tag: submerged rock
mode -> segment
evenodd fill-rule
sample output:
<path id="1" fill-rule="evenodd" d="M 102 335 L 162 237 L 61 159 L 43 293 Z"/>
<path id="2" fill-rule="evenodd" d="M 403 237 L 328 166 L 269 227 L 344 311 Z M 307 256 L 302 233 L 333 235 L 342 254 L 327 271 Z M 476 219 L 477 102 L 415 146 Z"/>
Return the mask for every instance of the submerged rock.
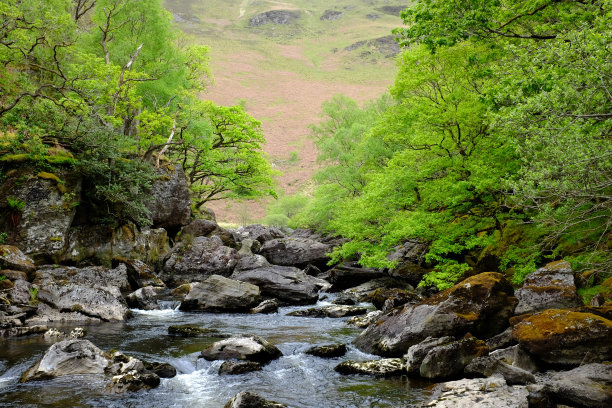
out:
<path id="1" fill-rule="evenodd" d="M 216 342 L 201 352 L 201 356 L 207 360 L 228 360 L 233 359 L 253 361 L 260 363 L 265 364 L 272 360 L 279 358 L 282 354 L 280 350 L 264 339 L 258 336 L 244 336 L 240 337 L 234 337 Z"/>
<path id="2" fill-rule="evenodd" d="M 217 329 L 207 328 L 202 328 L 194 325 L 187 324 L 183 325 L 174 325 L 168 327 L 168 334 L 170 335 L 182 337 L 211 337 L 216 338 L 227 337 L 219 332 Z"/>
<path id="3" fill-rule="evenodd" d="M 239 393 L 227 402 L 224 408 L 287 408 L 287 406 L 273 401 L 269 401 L 257 394 L 248 391 L 244 391 Z"/>
<path id="4" fill-rule="evenodd" d="M 406 374 L 406 367 L 403 359 L 397 358 L 387 358 L 378 360 L 359 362 L 347 360 L 337 365 L 334 369 L 338 373 L 346 375 L 355 374 L 361 374 L 379 376 L 394 376 Z"/>
<path id="5" fill-rule="evenodd" d="M 218 374 L 221 375 L 237 375 L 244 374 L 250 372 L 257 371 L 261 371 L 262 367 L 260 363 L 251 361 L 226 361 L 220 366 Z"/>
<path id="6" fill-rule="evenodd" d="M 192 284 L 189 292 L 181 304 L 180 310 L 193 310 L 223 312 L 234 312 L 247 311 L 258 304 L 260 300 L 260 291 L 258 287 L 249 283 L 239 281 L 230 279 L 217 275 L 212 275 L 203 282 Z"/>

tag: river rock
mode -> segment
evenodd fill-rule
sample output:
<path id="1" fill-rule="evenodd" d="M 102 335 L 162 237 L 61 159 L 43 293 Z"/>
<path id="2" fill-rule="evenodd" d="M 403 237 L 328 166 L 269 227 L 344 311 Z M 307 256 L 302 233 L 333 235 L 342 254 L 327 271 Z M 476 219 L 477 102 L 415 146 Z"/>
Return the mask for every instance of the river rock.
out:
<path id="1" fill-rule="evenodd" d="M 165 287 L 161 287 L 147 286 L 148 287 L 141 288 L 135 291 L 130 294 L 125 298 L 126 302 L 130 308 L 140 309 L 145 310 L 160 310 L 159 306 L 157 303 L 157 299 L 166 289 Z"/>
<path id="2" fill-rule="evenodd" d="M 529 392 L 525 386 L 508 386 L 502 376 L 494 376 L 489 378 L 479 379 L 466 379 L 442 383 L 434 391 L 434 399 L 424 406 L 434 408 L 529 408 Z"/>
<path id="3" fill-rule="evenodd" d="M 367 308 L 363 307 L 339 305 L 333 305 L 317 308 L 311 308 L 288 313 L 288 316 L 309 317 L 322 318 L 328 317 L 329 318 L 340 318 L 350 316 L 363 315 L 367 313 Z"/>
<path id="4" fill-rule="evenodd" d="M 399 358 L 388 358 L 378 360 L 358 362 L 349 360 L 340 363 L 333 369 L 337 372 L 344 375 L 357 374 L 361 374 L 379 376 L 393 376 L 402 375 L 406 373 L 404 360 Z"/>
<path id="5" fill-rule="evenodd" d="M 224 408 L 287 408 L 287 406 L 273 401 L 269 401 L 257 394 L 248 391 L 244 391 L 239 393 L 231 399 L 225 404 Z"/>
<path id="6" fill-rule="evenodd" d="M 110 362 L 101 350 L 88 340 L 78 339 L 68 339 L 56 343 L 52 345 L 41 359 L 23 374 L 20 382 L 49 379 L 65 375 L 76 374 L 102 374 L 107 366 Z"/>
<path id="7" fill-rule="evenodd" d="M 261 371 L 262 367 L 260 363 L 251 361 L 232 361 L 228 360 L 228 361 L 223 362 L 219 369 L 218 374 L 221 375 L 237 375 L 244 374 L 250 372 L 257 371 Z"/>
<path id="8" fill-rule="evenodd" d="M 355 295 L 348 293 L 340 293 L 332 302 L 333 304 L 340 305 L 346 305 L 353 306 L 357 304 L 359 302 Z"/>
<path id="9" fill-rule="evenodd" d="M 120 394 L 126 392 L 133 392 L 155 388 L 159 386 L 161 381 L 159 376 L 153 373 L 147 373 L 127 372 L 127 373 L 115 375 L 106 387 L 106 392 L 113 394 Z"/>
<path id="10" fill-rule="evenodd" d="M 341 293 L 354 296 L 360 301 L 368 301 L 368 298 L 371 293 L 379 289 L 396 288 L 409 290 L 413 287 L 404 282 L 388 277 L 382 277 L 384 278 L 373 279 L 352 288 L 346 289 Z M 333 291 L 333 286 L 331 290 Z"/>
<path id="11" fill-rule="evenodd" d="M 267 241 L 263 244 L 260 253 L 271 263 L 275 265 L 290 266 L 294 266 L 300 268 L 305 268 L 308 264 L 312 264 L 320 268 L 324 268 L 330 259 L 327 254 L 333 250 L 331 246 L 320 242 L 305 238 L 298 238 L 289 237 L 285 238 L 278 238 Z"/>
<path id="12" fill-rule="evenodd" d="M 143 361 L 145 370 L 158 376 L 161 378 L 172 378 L 177 375 L 177 371 L 175 367 L 168 363 L 152 362 L 153 363 Z"/>
<path id="13" fill-rule="evenodd" d="M 327 345 L 317 346 L 312 347 L 305 351 L 305 354 L 307 354 L 323 358 L 333 358 L 340 357 L 346 354 L 347 348 L 345 344 L 331 344 Z"/>
<path id="14" fill-rule="evenodd" d="M 5 269 L 20 271 L 30 274 L 35 273 L 36 268 L 32 259 L 24 254 L 19 248 L 9 245 L 0 245 L 0 270 Z M 3 270 L 3 275 L 5 275 Z"/>
<path id="15" fill-rule="evenodd" d="M 265 242 L 274 239 L 287 237 L 279 228 L 271 226 L 265 226 L 258 224 L 250 225 L 241 227 L 236 231 L 245 238 L 256 240 L 261 244 L 264 244 Z"/>
<path id="16" fill-rule="evenodd" d="M 297 268 L 273 265 L 268 267 L 236 272 L 230 277 L 233 279 L 250 283 L 259 287 L 261 291 L 262 295 L 276 298 L 284 303 L 291 304 L 306 304 L 315 303 L 318 299 L 318 287 L 312 278 Z"/>
<path id="17" fill-rule="evenodd" d="M 191 202 L 189 189 L 185 174 L 180 166 L 170 168 L 169 166 L 163 166 L 157 169 L 157 176 L 152 184 L 150 194 L 153 198 L 147 206 L 154 228 L 163 228 L 167 230 L 177 229 L 189 223 L 191 212 Z"/>
<path id="18" fill-rule="evenodd" d="M 164 267 L 164 273 L 162 277 L 165 282 L 171 281 L 175 283 L 187 283 L 201 281 L 209 276 L 214 274 L 224 276 L 229 276 L 232 272 L 238 260 L 238 255 L 236 250 L 223 245 L 222 240 L 218 237 L 214 236 L 209 238 L 205 237 L 196 237 L 190 245 L 184 243 L 180 243 L 175 246 L 167 258 Z"/>
<path id="19" fill-rule="evenodd" d="M 364 316 L 354 316 L 348 319 L 346 323 L 349 325 L 355 326 L 361 328 L 365 328 L 379 320 L 379 318 L 383 315 L 383 311 L 373 311 L 368 313 Z"/>
<path id="20" fill-rule="evenodd" d="M 170 335 L 182 337 L 212 337 L 216 338 L 227 337 L 219 332 L 217 329 L 209 328 L 202 328 L 194 325 L 188 324 L 183 325 L 172 325 L 168 327 L 168 334 Z"/>
<path id="21" fill-rule="evenodd" d="M 233 359 L 253 361 L 260 363 L 265 364 L 272 360 L 279 358 L 282 354 L 280 350 L 264 339 L 258 336 L 243 336 L 239 337 L 234 337 L 216 342 L 201 352 L 201 356 L 207 360 L 226 360 Z"/>
<path id="22" fill-rule="evenodd" d="M 355 339 L 354 343 L 361 351 L 384 356 L 401 356 L 406 353 L 409 347 L 420 342 L 429 336 L 434 337 L 452 336 L 461 337 L 468 332 L 485 339 L 501 332 L 508 326 L 508 320 L 516 305 L 516 299 L 512 295 L 513 290 L 509 282 L 500 273 L 486 272 L 469 278 L 454 286 L 429 298 L 418 304 L 407 306 L 403 310 L 383 316 L 376 324 L 369 327 Z"/>
<path id="23" fill-rule="evenodd" d="M 365 268 L 349 263 L 336 266 L 329 271 L 329 280 L 332 285 L 331 291 L 340 291 L 348 288 L 352 288 L 377 278 L 382 278 L 386 276 L 382 270 L 374 268 Z"/>
<path id="24" fill-rule="evenodd" d="M 516 314 L 521 314 L 530 313 L 547 309 L 559 309 L 577 307 L 582 305 L 582 303 L 577 295 L 573 271 L 568 261 L 557 261 L 548 264 L 532 273 L 528 275 L 525 279 L 522 287 L 516 291 L 516 296 L 519 301 L 515 311 Z"/>
<path id="25" fill-rule="evenodd" d="M 410 347 L 404 357 L 406 361 L 406 369 L 408 373 L 418 373 L 423 360 L 432 349 L 438 346 L 451 343 L 455 340 L 453 337 L 447 336 L 446 337 L 436 338 L 429 337 L 421 342 Z"/>
<path id="26" fill-rule="evenodd" d="M 512 337 L 519 342 L 520 346 L 536 357 L 548 363 L 556 364 L 577 365 L 587 358 L 591 362 L 602 362 L 612 360 L 612 321 L 597 315 L 560 309 L 549 309 L 524 319 L 513 327 Z"/>
<path id="27" fill-rule="evenodd" d="M 13 285 L 13 287 L 8 293 L 8 299 L 12 305 L 29 305 L 34 303 L 35 299 L 32 298 L 32 294 L 38 290 L 38 287 L 33 286 L 32 284 L 24 280 L 16 280 Z"/>
<path id="28" fill-rule="evenodd" d="M 120 259 L 116 262 L 120 262 L 126 265 L 128 281 L 132 290 L 136 290 L 147 286 L 162 287 L 166 286 L 160 278 L 156 276 L 156 275 L 152 268 L 143 261 L 135 259 Z"/>
<path id="29" fill-rule="evenodd" d="M 262 25 L 272 23 L 276 25 L 281 25 L 288 24 L 296 20 L 300 17 L 299 11 L 287 10 L 272 10 L 262 13 L 258 14 L 253 17 L 249 19 L 249 26 L 253 27 Z"/>
<path id="30" fill-rule="evenodd" d="M 195 237 L 218 237 L 224 245 L 235 249 L 239 246 L 232 232 L 221 227 L 214 221 L 202 219 L 196 219 L 183 228 L 179 237 L 179 241 L 185 241 L 193 239 Z"/>
<path id="31" fill-rule="evenodd" d="M 276 313 L 278 312 L 279 304 L 278 300 L 274 299 L 269 299 L 265 300 L 255 307 L 251 309 L 250 313 L 256 314 L 260 313 L 261 314 L 267 314 Z"/>
<path id="32" fill-rule="evenodd" d="M 475 358 L 479 357 L 488 353 L 488 349 L 484 341 L 472 337 L 466 338 L 446 344 L 433 347 L 427 354 L 423 360 L 419 369 L 419 373 L 423 377 L 431 379 L 438 378 L 447 378 L 462 373 L 465 367 Z"/>
<path id="33" fill-rule="evenodd" d="M 249 283 L 239 281 L 230 279 L 217 275 L 211 275 L 209 278 L 202 282 L 192 284 L 190 291 L 181 304 L 180 310 L 195 310 L 221 312 L 233 312 L 248 311 L 260 302 L 260 291 L 258 287 Z"/>
<path id="34" fill-rule="evenodd" d="M 234 269 L 235 272 L 238 272 L 248 270 L 256 269 L 271 266 L 267 259 L 261 255 L 256 254 L 254 255 L 250 255 L 242 256 L 238 261 Z"/>
<path id="35" fill-rule="evenodd" d="M 608 364 L 603 364 L 593 363 L 580 366 L 570 371 L 555 373 L 546 379 L 544 387 L 545 392 L 553 396 L 556 401 L 574 406 L 600 408 L 606 408 L 612 406 L 612 365 Z"/>
<path id="36" fill-rule="evenodd" d="M 378 309 L 386 313 L 392 309 L 407 304 L 415 304 L 421 302 L 422 298 L 416 294 L 405 289 L 391 288 L 379 288 L 368 294 L 366 299 L 374 305 Z"/>

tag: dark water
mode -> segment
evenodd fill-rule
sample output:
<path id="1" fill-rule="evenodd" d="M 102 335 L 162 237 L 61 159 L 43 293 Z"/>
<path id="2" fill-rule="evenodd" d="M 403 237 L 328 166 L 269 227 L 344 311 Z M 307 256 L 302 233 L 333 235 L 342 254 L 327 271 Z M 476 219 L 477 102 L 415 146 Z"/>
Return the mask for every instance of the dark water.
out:
<path id="1" fill-rule="evenodd" d="M 116 396 L 102 393 L 108 378 L 101 376 L 70 376 L 47 381 L 19 384 L 19 377 L 28 367 L 41 357 L 50 345 L 39 336 L 35 338 L 0 340 L 0 407 L 222 407 L 233 395 L 245 390 L 257 392 L 269 399 L 284 403 L 291 407 L 359 408 L 406 407 L 417 406 L 426 400 L 425 384 L 406 378 L 381 379 L 364 376 L 340 376 L 332 368 L 344 359 L 363 360 L 375 358 L 350 347 L 346 357 L 327 360 L 304 354 L 305 350 L 314 345 L 340 342 L 349 344 L 360 331 L 345 325 L 345 319 L 320 319 L 284 316 L 289 312 L 300 308 L 281 308 L 279 314 L 263 315 L 184 313 L 170 308 L 159 311 L 134 311 L 135 317 L 125 323 L 88 327 L 88 339 L 104 350 L 116 349 L 130 355 L 149 361 L 167 362 L 176 367 L 179 373 L 174 379 L 163 379 L 158 389 Z M 217 372 L 221 362 L 210 362 L 197 358 L 200 351 L 216 339 L 180 338 L 167 336 L 167 326 L 186 323 L 215 328 L 228 335 L 258 334 L 275 344 L 283 352 L 284 356 L 264 367 L 262 371 L 235 376 L 219 376 Z"/>

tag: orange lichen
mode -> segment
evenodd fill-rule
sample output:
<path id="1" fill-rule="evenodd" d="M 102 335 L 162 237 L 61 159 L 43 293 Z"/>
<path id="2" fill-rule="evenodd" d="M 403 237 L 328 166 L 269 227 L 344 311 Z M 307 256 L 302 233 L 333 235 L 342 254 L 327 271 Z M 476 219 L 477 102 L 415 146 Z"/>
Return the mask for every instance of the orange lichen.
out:
<path id="1" fill-rule="evenodd" d="M 526 318 L 514 326 L 512 336 L 520 342 L 545 342 L 557 336 L 571 335 L 586 330 L 590 331 L 595 327 L 609 331 L 612 335 L 612 321 L 590 313 L 585 313 L 559 309 L 549 309 Z"/>

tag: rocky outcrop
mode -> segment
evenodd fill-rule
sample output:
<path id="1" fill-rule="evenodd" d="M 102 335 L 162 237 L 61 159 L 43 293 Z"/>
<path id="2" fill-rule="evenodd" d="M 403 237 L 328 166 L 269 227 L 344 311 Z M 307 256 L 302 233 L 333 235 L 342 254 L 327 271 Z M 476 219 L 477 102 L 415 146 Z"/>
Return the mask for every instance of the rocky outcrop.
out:
<path id="1" fill-rule="evenodd" d="M 175 246 L 168 255 L 164 265 L 162 279 L 167 282 L 171 282 L 175 284 L 186 283 L 201 281 L 214 274 L 224 276 L 229 276 L 232 272 L 238 260 L 238 255 L 236 250 L 223 245 L 222 240 L 218 237 L 214 236 L 209 238 L 205 237 L 195 237 L 190 245 L 182 242 Z"/>
<path id="2" fill-rule="evenodd" d="M 160 167 L 157 171 L 157 176 L 153 182 L 151 188 L 151 195 L 154 199 L 147 205 L 154 228 L 163 228 L 167 230 L 177 230 L 189 222 L 191 214 L 191 202 L 189 190 L 185 175 L 181 167 L 177 166 L 172 168 L 168 167 Z"/>
<path id="3" fill-rule="evenodd" d="M 201 356 L 205 359 L 210 361 L 215 360 L 228 360 L 233 359 L 253 361 L 263 364 L 267 363 L 282 356 L 281 351 L 272 344 L 258 336 L 244 336 L 240 337 L 234 337 L 216 342 L 211 345 L 202 351 Z"/>
<path id="4" fill-rule="evenodd" d="M 557 261 L 548 264 L 532 273 L 526 277 L 522 287 L 516 291 L 516 296 L 519 301 L 515 311 L 516 314 L 530 313 L 547 309 L 560 309 L 581 306 L 582 304 L 576 292 L 573 271 L 568 261 Z"/>
<path id="5" fill-rule="evenodd" d="M 488 272 L 471 277 L 456 285 L 427 299 L 416 305 L 407 306 L 402 310 L 382 317 L 376 324 L 371 326 L 358 336 L 354 343 L 362 351 L 385 356 L 402 356 L 409 347 L 422 341 L 429 336 L 434 337 L 452 336 L 461 337 L 468 332 L 480 338 L 488 338 L 504 330 L 508 325 L 508 320 L 516 305 L 516 299 L 512 295 L 513 290 L 509 282 L 499 273 Z"/>
<path id="6" fill-rule="evenodd" d="M 425 266 L 425 256 L 429 249 L 429 244 L 416 240 L 410 240 L 394 248 L 394 251 L 387 257 L 389 261 L 395 261 L 397 265 L 388 272 L 390 276 L 404 281 L 416 287 L 423 277 L 423 275 L 429 271 Z"/>
<path id="7" fill-rule="evenodd" d="M 280 25 L 289 24 L 294 21 L 298 19 L 300 15 L 299 11 L 287 10 L 272 10 L 256 15 L 249 19 L 249 26 L 253 27 L 272 23 L 273 24 Z"/>
<path id="8" fill-rule="evenodd" d="M 262 367 L 260 363 L 251 361 L 224 361 L 218 371 L 219 375 L 237 375 L 244 374 L 250 372 L 257 371 L 261 371 Z"/>
<path id="9" fill-rule="evenodd" d="M 313 278 L 296 268 L 281 266 L 270 266 L 268 267 L 236 272 L 230 277 L 233 279 L 250 283 L 259 287 L 263 296 L 273 297 L 284 303 L 291 304 L 306 304 L 315 303 L 318 299 L 318 287 Z"/>
<path id="10" fill-rule="evenodd" d="M 557 309 L 549 309 L 524 319 L 513 327 L 512 337 L 519 342 L 520 346 L 546 363 L 556 364 L 577 365 L 584 361 L 595 362 L 612 361 L 612 321 L 593 314 Z"/>
<path id="11" fill-rule="evenodd" d="M 12 270 L 24 272 L 27 274 L 33 274 L 36 268 L 32 259 L 24 254 L 20 249 L 14 246 L 6 245 L 0 245 L 0 270 Z M 6 275 L 3 271 L 2 275 Z"/>
<path id="12" fill-rule="evenodd" d="M 488 353 L 488 349 L 483 341 L 472 337 L 466 338 L 446 344 L 433 347 L 423 359 L 419 369 L 419 372 L 422 377 L 432 379 L 445 378 L 461 374 L 466 366 L 475 358 L 479 357 Z"/>
<path id="13" fill-rule="evenodd" d="M 367 314 L 367 308 L 363 307 L 340 305 L 333 305 L 317 308 L 312 308 L 295 311 L 287 314 L 290 316 L 322 318 L 339 318 L 351 316 L 362 315 Z"/>
<path id="14" fill-rule="evenodd" d="M 312 347 L 305 351 L 305 354 L 307 354 L 323 358 L 333 358 L 340 357 L 346 354 L 347 348 L 345 344 L 331 344 L 327 345 L 317 346 Z"/>
<path id="15" fill-rule="evenodd" d="M 290 266 L 294 266 L 300 268 L 305 268 L 308 264 L 312 264 L 320 268 L 324 268 L 330 259 L 327 254 L 332 250 L 332 246 L 306 238 L 297 238 L 289 237 L 287 238 L 279 238 L 266 241 L 262 246 L 260 253 L 271 263 L 275 265 Z"/>
<path id="16" fill-rule="evenodd" d="M 394 376 L 406 374 L 404 360 L 399 358 L 388 358 L 378 360 L 358 362 L 348 360 L 337 365 L 334 369 L 337 372 L 344 375 L 356 374 L 360 374 L 378 376 Z"/>
<path id="17" fill-rule="evenodd" d="M 584 407 L 603 408 L 612 406 L 612 365 L 608 364 L 586 364 L 566 372 L 555 373 L 545 379 L 544 392 L 552 396 L 554 400 L 560 403 Z"/>
<path id="18" fill-rule="evenodd" d="M 239 393 L 227 402 L 224 408 L 287 408 L 287 406 L 273 401 L 269 401 L 257 394 L 248 391 L 244 391 Z"/>
<path id="19" fill-rule="evenodd" d="M 212 275 L 203 282 L 191 284 L 191 289 L 181 304 L 180 310 L 195 310 L 217 312 L 245 312 L 249 310 L 260 302 L 260 291 L 258 287 L 249 283 L 233 280 L 217 275 Z"/>
<path id="20" fill-rule="evenodd" d="M 148 287 L 141 288 L 131 293 L 127 296 L 125 298 L 127 305 L 131 308 L 146 310 L 159 310 L 159 306 L 157 302 L 158 297 L 167 290 L 163 287 L 146 286 Z"/>

